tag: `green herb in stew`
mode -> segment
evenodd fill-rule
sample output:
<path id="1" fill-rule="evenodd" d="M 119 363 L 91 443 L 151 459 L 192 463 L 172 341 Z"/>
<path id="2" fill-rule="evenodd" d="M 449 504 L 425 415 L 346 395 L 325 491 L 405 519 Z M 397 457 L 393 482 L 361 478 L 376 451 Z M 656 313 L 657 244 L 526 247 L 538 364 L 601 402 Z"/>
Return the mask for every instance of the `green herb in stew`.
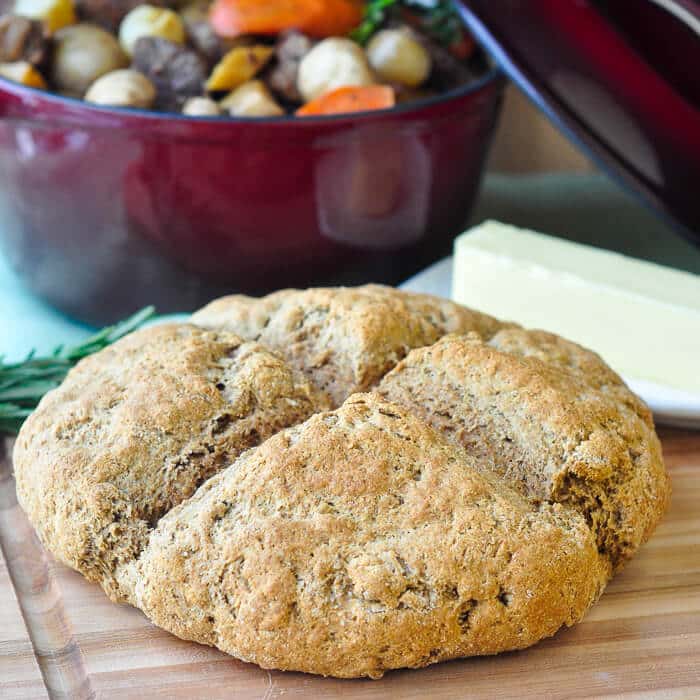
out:
<path id="1" fill-rule="evenodd" d="M 393 14 L 397 15 L 402 7 L 407 8 L 414 13 L 417 21 L 429 36 L 445 46 L 451 46 L 461 41 L 463 30 L 461 21 L 451 0 L 370 0 L 367 4 L 362 24 L 352 32 L 351 37 L 360 44 L 365 45 L 372 36 L 391 18 Z"/>

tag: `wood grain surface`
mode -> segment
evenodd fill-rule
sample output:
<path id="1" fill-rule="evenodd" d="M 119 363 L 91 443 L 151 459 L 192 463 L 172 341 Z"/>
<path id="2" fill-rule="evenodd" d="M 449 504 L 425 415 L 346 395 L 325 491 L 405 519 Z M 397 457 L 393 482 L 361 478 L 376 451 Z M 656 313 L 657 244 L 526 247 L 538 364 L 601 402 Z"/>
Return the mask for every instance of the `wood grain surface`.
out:
<path id="1" fill-rule="evenodd" d="M 0 470 L 0 541 L 11 576 L 0 566 L 0 698 L 77 698 L 161 698 L 186 699 L 359 698 L 366 700 L 390 698 L 544 698 L 616 697 L 637 698 L 700 698 L 700 432 L 662 431 L 666 462 L 673 480 L 673 499 L 667 515 L 650 542 L 608 588 L 604 596 L 581 623 L 526 651 L 435 665 L 424 670 L 392 672 L 379 681 L 341 681 L 290 673 L 268 672 L 226 656 L 215 650 L 182 641 L 152 626 L 138 610 L 110 603 L 99 588 L 51 559 L 42 549 L 16 503 L 9 459 Z"/>
<path id="2" fill-rule="evenodd" d="M 48 697 L 25 622 L 10 579 L 9 569 L 1 551 L 0 553 L 0 697 L 8 700 L 12 698 L 44 698 Z"/>

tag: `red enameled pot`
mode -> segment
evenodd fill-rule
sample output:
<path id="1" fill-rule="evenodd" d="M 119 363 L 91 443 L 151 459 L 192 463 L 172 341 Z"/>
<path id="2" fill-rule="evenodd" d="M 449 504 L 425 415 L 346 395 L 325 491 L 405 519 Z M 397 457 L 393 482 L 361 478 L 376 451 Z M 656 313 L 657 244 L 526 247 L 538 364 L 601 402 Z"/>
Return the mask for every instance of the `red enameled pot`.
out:
<path id="1" fill-rule="evenodd" d="M 105 109 L 0 80 L 0 246 L 30 288 L 70 315 L 99 325 L 117 319 L 145 304 L 154 303 L 161 312 L 190 310 L 218 295 L 232 292 L 261 293 L 282 287 L 378 281 L 396 283 L 448 252 L 453 238 L 464 225 L 477 190 L 498 113 L 504 80 L 495 67 L 478 82 L 445 96 L 383 112 L 324 118 L 254 120 L 202 119 L 118 109 Z"/>

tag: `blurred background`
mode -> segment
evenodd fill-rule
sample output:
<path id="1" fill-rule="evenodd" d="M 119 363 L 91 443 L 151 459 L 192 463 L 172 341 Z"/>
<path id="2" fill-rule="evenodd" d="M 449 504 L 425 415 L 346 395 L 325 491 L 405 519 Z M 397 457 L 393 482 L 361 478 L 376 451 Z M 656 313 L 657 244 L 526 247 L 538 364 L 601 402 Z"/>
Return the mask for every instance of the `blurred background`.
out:
<path id="1" fill-rule="evenodd" d="M 576 150 L 513 85 L 506 92 L 505 104 L 479 202 L 473 217 L 473 223 L 492 218 L 661 263 L 700 274 L 700 248 L 692 245 L 674 232 L 635 197 L 628 193 Z"/>
<path id="2" fill-rule="evenodd" d="M 491 218 L 573 240 L 594 245 L 700 274 L 700 251 L 673 231 L 635 197 L 602 173 L 553 128 L 546 119 L 515 87 L 510 86 L 506 93 L 505 106 L 476 208 L 468 225 Z M 91 330 L 83 324 L 69 319 L 29 293 L 19 282 L 0 253 L 0 313 L 4 326 L 0 331 L 0 352 L 9 360 L 20 360 L 32 346 L 46 353 L 59 342 L 70 343 L 83 339 Z"/>

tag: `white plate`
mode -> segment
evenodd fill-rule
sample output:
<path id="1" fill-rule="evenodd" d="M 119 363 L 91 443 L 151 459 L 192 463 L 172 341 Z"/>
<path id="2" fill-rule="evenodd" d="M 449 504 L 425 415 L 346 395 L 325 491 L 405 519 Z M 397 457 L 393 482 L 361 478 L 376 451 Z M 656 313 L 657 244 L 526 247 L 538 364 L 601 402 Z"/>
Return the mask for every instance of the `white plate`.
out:
<path id="1" fill-rule="evenodd" d="M 700 429 L 700 396 L 646 381 L 623 377 L 630 388 L 646 402 L 653 412 L 657 422 L 662 424 L 694 429 Z M 401 288 L 406 290 L 431 294 L 449 299 L 451 295 L 452 271 L 452 258 L 448 257 L 436 263 L 405 282 Z"/>

